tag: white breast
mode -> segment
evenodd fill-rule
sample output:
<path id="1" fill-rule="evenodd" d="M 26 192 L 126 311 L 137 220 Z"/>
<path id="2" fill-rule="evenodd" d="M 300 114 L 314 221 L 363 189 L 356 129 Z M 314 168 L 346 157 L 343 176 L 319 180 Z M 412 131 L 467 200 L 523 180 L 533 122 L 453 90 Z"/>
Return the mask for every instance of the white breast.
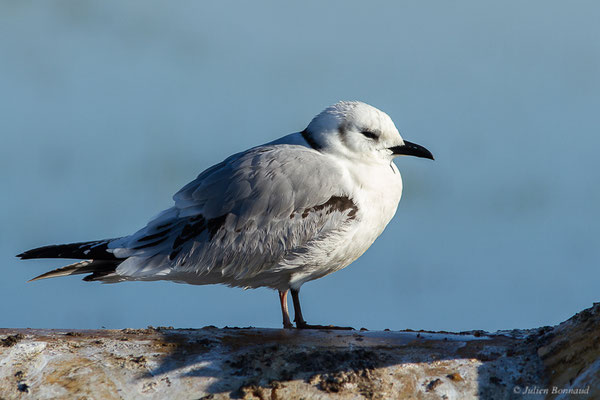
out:
<path id="1" fill-rule="evenodd" d="M 321 254 L 315 254 L 315 258 L 322 261 L 313 265 L 307 265 L 292 275 L 290 282 L 292 287 L 299 287 L 305 282 L 319 278 L 348 266 L 366 251 L 383 231 L 395 214 L 402 192 L 402 180 L 398 170 L 394 164 L 388 165 L 376 164 L 364 165 L 352 164 L 348 163 L 344 166 L 348 172 L 347 176 L 348 182 L 344 182 L 344 186 L 353 188 L 351 196 L 358 207 L 358 216 L 350 228 L 341 235 L 331 238 L 320 246 Z"/>
<path id="2" fill-rule="evenodd" d="M 357 165 L 349 166 L 348 169 L 353 179 L 357 190 L 352 194 L 359 208 L 360 217 L 354 233 L 350 241 L 349 247 L 355 247 L 354 254 L 360 252 L 351 262 L 363 254 L 383 231 L 395 214 L 402 194 L 402 180 L 399 171 L 393 163 L 389 165 Z"/>
<path id="3" fill-rule="evenodd" d="M 356 185 L 358 189 L 353 195 L 357 202 L 359 207 L 364 214 L 362 220 L 364 230 L 374 232 L 375 238 L 380 235 L 385 227 L 393 217 L 395 213 L 401 197 L 403 186 L 401 176 L 395 164 L 391 164 L 361 165 L 348 168 L 353 177 Z"/>

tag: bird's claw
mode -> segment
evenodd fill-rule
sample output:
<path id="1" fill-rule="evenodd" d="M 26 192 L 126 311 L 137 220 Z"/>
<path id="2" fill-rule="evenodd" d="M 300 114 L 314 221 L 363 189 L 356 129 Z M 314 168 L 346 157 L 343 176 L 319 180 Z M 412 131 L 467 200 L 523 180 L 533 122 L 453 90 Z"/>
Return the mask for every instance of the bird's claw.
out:
<path id="1" fill-rule="evenodd" d="M 306 322 L 302 322 L 298 323 L 297 321 L 296 325 L 297 329 L 309 329 L 330 330 L 356 330 L 352 327 L 345 327 L 330 325 L 315 325 L 307 324 Z"/>

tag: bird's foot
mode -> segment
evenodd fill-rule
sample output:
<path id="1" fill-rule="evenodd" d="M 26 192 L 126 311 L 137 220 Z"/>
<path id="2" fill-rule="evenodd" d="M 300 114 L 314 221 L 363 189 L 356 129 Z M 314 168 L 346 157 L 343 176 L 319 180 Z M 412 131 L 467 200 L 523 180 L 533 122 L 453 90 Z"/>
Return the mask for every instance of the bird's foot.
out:
<path id="1" fill-rule="evenodd" d="M 283 328 L 286 329 L 293 329 L 294 327 L 294 325 L 290 322 L 288 322 L 284 321 L 283 324 Z"/>
<path id="2" fill-rule="evenodd" d="M 304 321 L 300 321 L 302 322 L 296 322 L 296 325 L 297 329 L 309 329 L 330 330 L 354 330 L 354 328 L 350 327 L 345 327 L 330 325 L 314 325 L 308 324 Z"/>

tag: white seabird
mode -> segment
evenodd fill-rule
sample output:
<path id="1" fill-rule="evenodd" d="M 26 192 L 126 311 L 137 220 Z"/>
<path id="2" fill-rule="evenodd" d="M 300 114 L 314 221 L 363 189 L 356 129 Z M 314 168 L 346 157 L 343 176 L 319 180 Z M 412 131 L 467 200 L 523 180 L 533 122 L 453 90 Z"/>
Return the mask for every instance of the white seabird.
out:
<path id="1" fill-rule="evenodd" d="M 116 282 L 166 280 L 197 285 L 218 284 L 247 288 L 269 287 L 279 292 L 284 328 L 292 328 L 287 306 L 287 292 L 292 291 L 296 328 L 319 328 L 324 326 L 306 324 L 302 314 L 299 301 L 299 289 L 306 282 L 320 278 L 347 266 L 363 254 L 383 231 L 394 215 L 402 193 L 402 179 L 393 159 L 401 154 L 433 159 L 432 154 L 422 146 L 403 140 L 390 117 L 380 110 L 361 102 L 341 101 L 327 108 L 314 118 L 305 130 L 233 155 L 208 169 L 174 195 L 174 206 L 162 212 L 136 233 L 120 238 L 41 247 L 19 254 L 20 259 L 43 258 L 68 258 L 84 260 L 43 274 L 31 280 L 85 273 L 84 281 Z"/>

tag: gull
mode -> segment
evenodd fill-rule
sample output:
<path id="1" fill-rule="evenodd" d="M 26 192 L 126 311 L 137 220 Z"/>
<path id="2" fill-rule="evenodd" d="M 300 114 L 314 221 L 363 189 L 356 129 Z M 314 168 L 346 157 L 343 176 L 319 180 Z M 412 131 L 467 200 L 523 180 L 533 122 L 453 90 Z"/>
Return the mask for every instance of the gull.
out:
<path id="1" fill-rule="evenodd" d="M 374 107 L 358 101 L 340 101 L 318 114 L 304 130 L 236 154 L 207 169 L 173 196 L 174 205 L 156 216 L 143 228 L 131 235 L 112 239 L 46 246 L 26 251 L 18 255 L 22 259 L 61 258 L 82 260 L 35 277 L 31 280 L 87 273 L 83 280 L 107 283 L 165 280 L 196 285 L 219 284 L 244 288 L 268 287 L 278 291 L 284 328 L 293 328 L 288 311 L 287 294 L 291 291 L 296 328 L 337 328 L 332 326 L 310 325 L 303 319 L 298 292 L 304 283 L 320 278 L 346 267 L 362 255 L 383 231 L 396 212 L 403 189 L 401 175 L 393 161 L 397 156 L 406 155 L 433 159 L 433 155 L 424 147 L 402 139 L 390 116 Z"/>

